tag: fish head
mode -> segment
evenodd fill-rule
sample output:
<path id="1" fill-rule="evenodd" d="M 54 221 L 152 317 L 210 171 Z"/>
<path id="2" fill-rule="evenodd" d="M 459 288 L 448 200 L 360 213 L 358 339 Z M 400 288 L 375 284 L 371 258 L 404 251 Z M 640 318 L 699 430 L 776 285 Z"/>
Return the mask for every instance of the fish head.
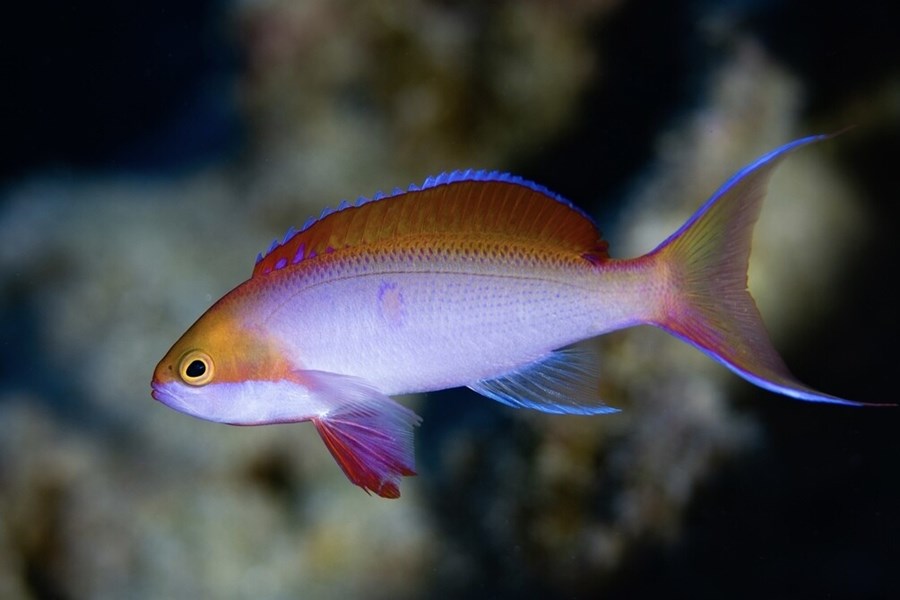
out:
<path id="1" fill-rule="evenodd" d="M 156 366 L 151 383 L 152 397 L 173 409 L 206 420 L 241 425 L 251 425 L 302 420 L 310 397 L 309 386 L 305 384 L 297 367 L 285 358 L 286 354 L 279 345 L 258 326 L 246 322 L 239 312 L 216 304 L 182 335 Z"/>

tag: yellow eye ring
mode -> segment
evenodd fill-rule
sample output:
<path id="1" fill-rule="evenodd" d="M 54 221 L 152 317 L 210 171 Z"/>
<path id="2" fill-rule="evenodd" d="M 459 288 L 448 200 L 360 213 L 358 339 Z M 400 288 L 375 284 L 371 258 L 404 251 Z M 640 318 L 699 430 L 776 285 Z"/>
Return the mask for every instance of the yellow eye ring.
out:
<path id="1" fill-rule="evenodd" d="M 186 353 L 181 359 L 179 367 L 179 374 L 182 380 L 186 383 L 193 386 L 202 386 L 210 382 L 214 375 L 215 369 L 213 361 L 209 355 L 199 350 L 193 350 Z"/>

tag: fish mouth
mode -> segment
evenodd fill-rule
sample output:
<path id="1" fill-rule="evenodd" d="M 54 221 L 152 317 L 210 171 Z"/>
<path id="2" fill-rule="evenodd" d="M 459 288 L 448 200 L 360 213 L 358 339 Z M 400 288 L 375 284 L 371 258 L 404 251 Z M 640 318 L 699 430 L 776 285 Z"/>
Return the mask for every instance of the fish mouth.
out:
<path id="1" fill-rule="evenodd" d="M 163 382 L 155 379 L 151 381 L 151 395 L 153 399 L 174 410 L 188 414 L 194 415 L 193 406 L 190 396 L 185 396 L 185 390 L 173 382 Z"/>
<path id="2" fill-rule="evenodd" d="M 167 405 L 171 404 L 171 395 L 164 390 L 164 385 L 156 379 L 151 381 L 151 397 L 155 400 Z"/>

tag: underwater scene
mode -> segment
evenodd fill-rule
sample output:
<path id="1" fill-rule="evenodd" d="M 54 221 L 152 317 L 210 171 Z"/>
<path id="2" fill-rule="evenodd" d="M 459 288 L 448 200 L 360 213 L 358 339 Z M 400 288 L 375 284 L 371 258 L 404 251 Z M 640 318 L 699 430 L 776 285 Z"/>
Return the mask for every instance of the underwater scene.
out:
<path id="1" fill-rule="evenodd" d="M 0 181 L 0 598 L 509 599 L 513 598 L 883 598 L 900 596 L 900 398 L 892 385 L 900 320 L 895 293 L 900 219 L 900 45 L 888 3 L 605 0 L 363 3 L 322 0 L 18 5 L 13 12 Z"/>

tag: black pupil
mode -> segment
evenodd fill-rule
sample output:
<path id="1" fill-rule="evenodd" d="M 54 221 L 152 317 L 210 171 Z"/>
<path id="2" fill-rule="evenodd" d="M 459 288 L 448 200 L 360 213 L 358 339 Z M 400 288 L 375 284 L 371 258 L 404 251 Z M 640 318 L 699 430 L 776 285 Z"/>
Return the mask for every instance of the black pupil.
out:
<path id="1" fill-rule="evenodd" d="M 188 377 L 192 378 L 196 378 L 202 376 L 206 371 L 206 366 L 204 362 L 200 360 L 195 359 L 188 366 L 185 372 Z"/>

